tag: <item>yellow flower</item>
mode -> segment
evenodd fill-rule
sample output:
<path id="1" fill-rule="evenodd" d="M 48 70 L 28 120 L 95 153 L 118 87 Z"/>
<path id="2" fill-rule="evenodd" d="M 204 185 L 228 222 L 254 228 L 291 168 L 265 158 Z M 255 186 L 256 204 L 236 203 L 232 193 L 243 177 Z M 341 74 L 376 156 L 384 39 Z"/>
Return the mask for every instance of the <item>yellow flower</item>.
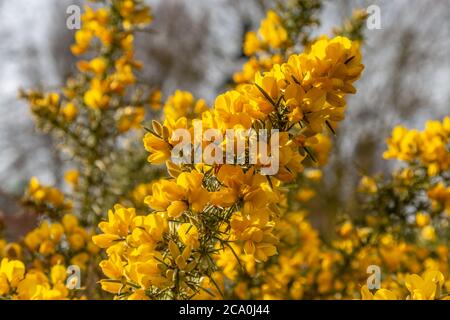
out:
<path id="1" fill-rule="evenodd" d="M 84 236 L 80 233 L 75 233 L 70 235 L 69 234 L 68 241 L 70 246 L 74 251 L 78 251 L 82 249 L 85 245 L 85 240 Z"/>
<path id="2" fill-rule="evenodd" d="M 104 222 L 100 222 L 99 227 L 104 233 L 104 234 L 93 236 L 92 241 L 93 239 L 94 244 L 102 248 L 107 248 L 111 246 L 119 241 L 123 240 L 130 233 L 134 218 L 136 216 L 134 208 L 126 208 L 118 204 L 114 205 L 114 210 L 109 210 L 108 215 L 108 221 Z"/>
<path id="3" fill-rule="evenodd" d="M 173 201 L 167 208 L 167 212 L 169 217 L 173 218 L 177 218 L 180 217 L 183 212 L 188 209 L 188 205 L 185 202 L 181 201 Z"/>
<path id="4" fill-rule="evenodd" d="M 201 212 L 209 200 L 209 194 L 207 190 L 203 188 L 202 184 L 203 182 L 203 175 L 195 170 L 190 171 L 192 172 L 184 172 L 180 174 L 177 178 L 176 183 L 185 190 L 185 196 L 189 204 L 193 211 L 197 212 Z"/>
<path id="5" fill-rule="evenodd" d="M 395 293 L 389 290 L 385 289 L 379 289 L 374 293 L 376 294 L 372 294 L 367 287 L 367 285 L 365 285 L 361 288 L 361 292 L 362 300 L 396 300 L 398 299 Z"/>
<path id="6" fill-rule="evenodd" d="M 388 148 L 383 155 L 385 159 L 396 159 L 409 162 L 417 161 L 427 167 L 428 176 L 434 176 L 450 168 L 450 154 L 448 150 L 448 144 L 450 136 L 444 124 L 449 122 L 447 116 L 442 122 L 436 121 L 427 121 L 425 130 L 421 131 L 415 130 L 408 130 L 407 128 L 400 126 L 395 127 L 392 132 L 392 136 L 387 140 Z"/>
<path id="7" fill-rule="evenodd" d="M 84 97 L 84 103 L 89 107 L 96 109 L 102 109 L 107 107 L 111 98 L 108 95 L 108 83 L 102 80 L 95 78 L 91 80 L 91 81 L 89 90 L 85 92 Z"/>
<path id="8" fill-rule="evenodd" d="M 190 246 L 195 249 L 199 247 L 200 243 L 199 242 L 199 233 L 197 227 L 188 223 L 184 223 L 179 226 L 178 231 L 178 235 L 180 239 L 185 245 Z"/>
<path id="9" fill-rule="evenodd" d="M 218 96 L 215 101 L 214 106 L 214 114 L 220 130 L 236 128 L 234 127 L 248 129 L 251 127 L 251 122 L 250 109 L 251 107 L 248 101 L 242 94 L 237 91 L 230 91 Z"/>
<path id="10" fill-rule="evenodd" d="M 340 236 L 344 237 L 344 238 L 349 236 L 353 230 L 353 225 L 350 221 L 346 221 L 346 222 L 342 224 L 343 225 L 339 228 L 339 232 Z"/>
<path id="11" fill-rule="evenodd" d="M 62 225 L 58 223 L 54 223 L 50 225 L 49 236 L 51 240 L 55 242 L 59 242 L 63 236 L 64 234 L 64 229 Z"/>
<path id="12" fill-rule="evenodd" d="M 131 238 L 135 243 L 137 245 L 146 244 L 152 246 L 160 241 L 162 241 L 164 233 L 167 232 L 168 224 L 166 218 L 161 214 L 157 213 L 153 213 L 146 216 L 139 216 L 135 217 L 134 221 L 135 227 L 132 232 Z"/>
<path id="13" fill-rule="evenodd" d="M 288 34 L 285 28 L 283 27 L 281 19 L 274 10 L 268 10 L 266 17 L 261 23 L 261 25 L 257 33 L 262 37 L 263 41 L 273 48 L 279 48 L 287 44 L 288 40 Z"/>
<path id="14" fill-rule="evenodd" d="M 281 89 L 279 85 L 279 80 L 274 72 L 267 72 L 262 75 L 259 73 L 255 73 L 255 85 L 247 86 L 247 94 L 249 98 L 252 107 L 249 112 L 251 112 L 253 118 L 258 119 L 265 119 L 268 114 L 273 111 L 275 107 L 274 105 L 279 101 L 281 94 Z"/>
<path id="15" fill-rule="evenodd" d="M 8 281 L 11 287 L 15 288 L 24 277 L 25 273 L 25 266 L 22 261 L 14 260 L 10 260 L 6 258 L 3 258 L 0 265 L 0 274 L 4 275 Z"/>
<path id="16" fill-rule="evenodd" d="M 19 284 L 17 289 L 18 293 L 18 298 L 23 300 L 42 299 L 44 294 L 49 288 L 48 280 L 46 276 L 41 272 L 34 272 L 32 273 L 28 272 L 25 277 Z"/>
<path id="17" fill-rule="evenodd" d="M 145 109 L 142 107 L 126 107 L 121 109 L 118 116 L 119 118 L 117 122 L 117 127 L 119 132 L 122 133 L 126 132 L 134 128 L 141 128 L 141 124 L 145 117 Z"/>
<path id="18" fill-rule="evenodd" d="M 58 283 L 63 283 L 65 280 L 67 276 L 66 269 L 64 266 L 60 265 L 56 265 L 51 268 L 51 272 L 50 274 L 53 285 L 55 285 Z"/>
<path id="19" fill-rule="evenodd" d="M 149 163 L 159 164 L 163 163 L 170 158 L 171 154 L 171 146 L 168 142 L 161 138 L 151 133 L 146 133 L 143 140 L 145 149 L 152 154 L 148 158 Z"/>
<path id="20" fill-rule="evenodd" d="M 149 95 L 148 99 L 150 106 L 153 111 L 157 111 L 161 109 L 162 105 L 161 101 L 162 99 L 162 94 L 161 90 L 157 89 L 159 90 L 153 90 Z"/>
<path id="21" fill-rule="evenodd" d="M 84 270 L 86 267 L 87 262 L 89 261 L 90 257 L 86 252 L 83 252 L 76 254 L 70 261 L 71 264 L 80 267 L 81 270 Z M 96 253 L 95 251 L 94 254 Z"/>
<path id="22" fill-rule="evenodd" d="M 37 204 L 46 204 L 52 206 L 56 209 L 63 209 L 61 210 L 71 209 L 72 205 L 70 201 L 65 200 L 64 194 L 59 190 L 55 188 L 41 185 L 36 177 L 32 177 L 30 180 L 27 191 L 27 194 L 30 199 Z"/>
<path id="23" fill-rule="evenodd" d="M 114 253 L 109 256 L 108 260 L 104 260 L 100 262 L 100 266 L 102 270 L 102 271 L 108 278 L 113 279 L 120 279 L 122 276 L 124 271 L 124 267 L 126 263 L 126 262 L 122 261 L 119 255 Z"/>
<path id="24" fill-rule="evenodd" d="M 358 191 L 366 193 L 376 193 L 378 189 L 375 179 L 372 178 L 368 176 L 363 176 L 360 181 L 358 188 Z"/>
<path id="25" fill-rule="evenodd" d="M 153 183 L 141 183 L 136 186 L 131 193 L 131 196 L 134 202 L 138 205 L 144 204 L 144 200 L 147 196 L 152 194 L 152 187 Z"/>
<path id="26" fill-rule="evenodd" d="M 429 225 L 424 227 L 423 227 L 421 231 L 421 236 L 424 240 L 429 241 L 434 241 L 436 238 L 436 234 L 435 229 L 433 226 Z"/>
<path id="27" fill-rule="evenodd" d="M 145 290 L 141 289 L 137 289 L 139 290 L 135 290 L 131 295 L 129 295 L 127 299 L 130 300 L 150 300 L 150 298 L 146 295 Z"/>
<path id="28" fill-rule="evenodd" d="M 94 35 L 92 31 L 83 29 L 79 30 L 75 33 L 75 44 L 71 46 L 71 50 L 74 55 L 80 55 L 86 52 L 88 49 L 90 45 L 92 39 Z"/>
<path id="29" fill-rule="evenodd" d="M 307 202 L 313 198 L 316 194 L 316 193 L 313 189 L 309 188 L 303 188 L 299 190 L 296 195 L 296 199 L 301 202 Z"/>
<path id="30" fill-rule="evenodd" d="M 433 208 L 441 208 L 445 209 L 449 214 L 450 212 L 450 187 L 446 187 L 442 182 L 439 182 L 439 183 L 432 187 L 428 192 L 428 197 L 432 200 L 433 204 Z"/>
<path id="31" fill-rule="evenodd" d="M 202 185 L 203 175 L 194 170 L 190 172 L 184 172 L 179 175 L 176 180 L 161 180 L 153 185 L 152 195 L 146 198 L 145 203 L 156 210 L 168 211 L 168 212 L 171 217 L 180 215 L 184 210 L 188 209 L 187 203 L 191 209 L 196 212 L 201 212 L 204 207 L 209 201 L 209 193 Z"/>
<path id="32" fill-rule="evenodd" d="M 170 159 L 172 147 L 180 141 L 176 140 L 172 140 L 172 133 L 177 129 L 187 129 L 187 117 L 182 117 L 177 119 L 166 119 L 163 125 L 156 121 L 152 122 L 153 131 L 146 134 L 143 139 L 145 149 L 151 153 L 148 158 L 148 162 L 156 164 L 160 164 Z"/>
<path id="33" fill-rule="evenodd" d="M 120 293 L 118 292 L 123 292 L 124 286 L 120 283 L 114 282 L 110 282 L 106 280 L 101 280 L 100 282 L 102 290 L 114 294 Z"/>
<path id="34" fill-rule="evenodd" d="M 151 15 L 150 8 L 146 6 L 138 6 L 138 3 L 132 0 L 126 0 L 121 2 L 120 1 L 119 9 L 119 13 L 124 18 L 123 25 L 125 30 L 130 30 L 134 26 L 144 26 L 148 24 L 153 20 Z"/>
<path id="35" fill-rule="evenodd" d="M 77 170 L 68 170 L 67 172 L 66 170 L 65 177 L 64 175 L 66 182 L 73 186 L 77 186 L 78 185 L 79 173 Z"/>
<path id="36" fill-rule="evenodd" d="M 72 214 L 66 214 L 63 216 L 62 223 L 66 232 L 73 232 L 78 226 L 78 220 L 76 216 Z"/>
<path id="37" fill-rule="evenodd" d="M 182 117 L 192 118 L 193 117 L 200 114 L 207 109 L 206 102 L 202 99 L 195 101 L 194 96 L 190 92 L 186 91 L 176 90 L 174 94 L 168 97 L 166 102 L 163 108 L 163 112 L 166 119 L 172 120 L 176 120 Z"/>
<path id="38" fill-rule="evenodd" d="M 63 107 L 62 111 L 64 119 L 68 122 L 72 122 L 76 117 L 78 113 L 78 110 L 73 103 L 68 103 Z"/>
<path id="39" fill-rule="evenodd" d="M 256 53 L 260 48 L 260 41 L 259 41 L 256 33 L 252 31 L 246 33 L 244 42 L 243 49 L 245 55 L 250 56 Z"/>
<path id="40" fill-rule="evenodd" d="M 278 239 L 272 234 L 273 225 L 267 221 L 265 214 L 259 214 L 255 213 L 250 215 L 245 215 L 240 212 L 234 213 L 230 222 L 231 227 L 238 240 L 244 241 L 244 251 L 246 254 L 254 256 L 256 261 L 266 261 L 271 256 L 277 254 L 276 244 L 278 243 Z"/>
<path id="41" fill-rule="evenodd" d="M 422 228 L 423 227 L 427 226 L 430 222 L 430 217 L 427 213 L 419 212 L 415 215 L 416 221 L 417 226 Z"/>
<path id="42" fill-rule="evenodd" d="M 5 274 L 1 273 L 0 274 L 0 296 L 4 296 L 9 293 L 10 289 L 10 287 L 8 281 L 8 280 Z"/>
<path id="43" fill-rule="evenodd" d="M 103 57 L 97 57 L 88 62 L 83 60 L 78 62 L 77 65 L 78 69 L 83 72 L 92 72 L 97 75 L 100 75 L 104 73 L 108 65 L 108 60 Z"/>
<path id="44" fill-rule="evenodd" d="M 52 241 L 48 240 L 43 240 L 39 247 L 39 253 L 45 256 L 47 256 L 54 253 L 56 248 L 55 244 Z"/>
<path id="45" fill-rule="evenodd" d="M 313 170 L 308 170 L 304 172 L 305 177 L 310 180 L 313 181 L 319 181 L 321 180 L 323 176 L 323 172 L 321 170 L 317 169 L 311 169 Z"/>
<path id="46" fill-rule="evenodd" d="M 269 71 L 277 64 L 282 64 L 284 59 L 280 54 L 276 54 L 269 57 L 251 57 L 243 66 L 241 71 L 237 72 L 233 75 L 233 79 L 235 83 L 239 84 L 244 83 L 251 83 L 254 81 L 255 75 L 258 72 L 264 73 Z"/>
<path id="47" fill-rule="evenodd" d="M 444 282 L 444 278 L 442 274 L 438 271 L 434 270 L 429 270 L 424 273 L 422 277 L 416 274 L 408 275 L 405 278 L 405 285 L 409 291 L 411 299 L 416 300 L 433 300 L 440 297 L 439 296 L 440 289 Z"/>
<path id="48" fill-rule="evenodd" d="M 175 183 L 172 181 L 162 180 L 157 182 L 152 185 L 152 194 L 144 199 L 145 203 L 153 209 L 161 211 L 165 211 L 170 204 L 169 197 L 172 201 L 182 199 L 183 195 L 183 190 Z"/>
<path id="49" fill-rule="evenodd" d="M 314 155 L 319 165 L 322 166 L 326 165 L 328 161 L 328 157 L 331 149 L 332 148 L 332 144 L 331 140 L 328 135 L 322 134 L 320 133 L 315 135 L 311 138 L 307 140 L 306 145 L 311 147 L 314 153 Z"/>

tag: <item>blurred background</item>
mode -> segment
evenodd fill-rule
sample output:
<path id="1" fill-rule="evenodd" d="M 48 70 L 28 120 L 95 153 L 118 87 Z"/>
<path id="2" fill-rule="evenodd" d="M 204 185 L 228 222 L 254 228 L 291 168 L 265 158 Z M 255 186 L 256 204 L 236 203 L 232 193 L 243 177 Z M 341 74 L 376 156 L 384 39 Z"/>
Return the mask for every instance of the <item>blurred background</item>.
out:
<path id="1" fill-rule="evenodd" d="M 355 8 L 365 8 L 374 3 L 381 8 L 381 30 L 365 30 L 364 61 L 366 67 L 362 80 L 357 83 L 358 93 L 349 99 L 347 117 L 335 138 L 330 160 L 325 170 L 323 191 L 314 207 L 315 223 L 323 227 L 332 220 L 337 208 L 345 207 L 354 200 L 354 189 L 361 175 L 385 171 L 393 164 L 382 160 L 385 141 L 394 125 L 401 123 L 411 127 L 422 128 L 426 119 L 439 119 L 450 113 L 450 0 L 386 0 L 382 1 L 332 0 L 324 1 L 320 16 L 322 25 L 313 34 L 331 34 L 332 28 L 342 24 Z M 75 60 L 69 49 L 74 32 L 66 28 L 66 8 L 72 4 L 83 4 L 82 0 L 0 0 L 0 157 L 0 214 L 15 220 L 20 210 L 20 196 L 30 177 L 35 175 L 44 183 L 61 186 L 66 165 L 57 152 L 50 136 L 36 132 L 27 105 L 16 97 L 20 88 L 45 88 L 49 90 L 56 88 L 75 70 Z M 176 89 L 189 90 L 197 97 L 203 97 L 211 104 L 216 95 L 227 88 L 233 73 L 240 69 L 245 60 L 242 51 L 242 43 L 245 32 L 256 29 L 266 10 L 273 7 L 273 1 L 252 0 L 150 0 L 154 17 L 151 33 L 146 32 L 139 35 L 136 53 L 146 68 L 139 75 L 142 81 L 161 87 L 165 98 Z"/>

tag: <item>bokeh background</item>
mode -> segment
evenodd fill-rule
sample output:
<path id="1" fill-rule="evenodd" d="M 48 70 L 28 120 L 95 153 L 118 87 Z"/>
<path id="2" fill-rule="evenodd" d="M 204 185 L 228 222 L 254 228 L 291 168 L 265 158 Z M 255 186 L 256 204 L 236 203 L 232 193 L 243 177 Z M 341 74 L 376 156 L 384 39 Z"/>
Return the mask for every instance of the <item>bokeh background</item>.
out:
<path id="1" fill-rule="evenodd" d="M 350 207 L 355 200 L 353 192 L 361 174 L 383 172 L 394 164 L 383 161 L 381 155 L 385 147 L 385 140 L 394 125 L 401 123 L 411 127 L 422 128 L 426 119 L 439 119 L 450 113 L 450 0 L 386 0 L 382 1 L 326 0 L 320 15 L 321 25 L 314 33 L 318 35 L 322 33 L 331 34 L 332 28 L 342 24 L 344 18 L 350 16 L 353 9 L 376 4 L 381 8 L 381 30 L 365 30 L 364 59 L 366 67 L 362 80 L 358 82 L 358 94 L 350 98 L 347 117 L 334 140 L 332 155 L 325 170 L 322 193 L 313 204 L 313 221 L 324 230 L 329 229 L 338 208 Z M 36 132 L 26 104 L 17 98 L 19 88 L 58 88 L 75 69 L 75 60 L 69 49 L 74 33 L 66 28 L 66 8 L 72 4 L 83 5 L 82 0 L 0 0 L 0 159 L 0 212 L 7 222 L 19 230 L 26 230 L 28 224 L 20 205 L 20 196 L 30 177 L 34 175 L 45 183 L 63 187 L 63 173 L 68 164 L 55 151 L 55 144 L 51 137 Z M 267 9 L 273 6 L 274 1 L 251 0 L 150 0 L 154 17 L 152 32 L 139 34 L 136 53 L 146 68 L 139 75 L 142 81 L 161 88 L 165 97 L 177 89 L 187 90 L 211 103 L 216 95 L 227 88 L 233 73 L 240 69 L 245 60 L 241 48 L 245 32 L 256 28 Z"/>

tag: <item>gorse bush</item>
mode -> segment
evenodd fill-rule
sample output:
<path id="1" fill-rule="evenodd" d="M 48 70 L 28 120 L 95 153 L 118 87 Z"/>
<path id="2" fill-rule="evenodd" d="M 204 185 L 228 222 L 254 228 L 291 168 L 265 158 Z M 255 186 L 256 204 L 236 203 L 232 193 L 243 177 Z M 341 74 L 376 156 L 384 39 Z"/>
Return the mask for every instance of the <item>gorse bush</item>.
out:
<path id="1" fill-rule="evenodd" d="M 241 71 L 235 73 L 229 90 L 217 96 L 212 105 L 188 92 L 178 90 L 163 101 L 161 92 L 138 81 L 137 71 L 143 67 L 134 57 L 134 36 L 152 22 L 151 9 L 140 0 L 110 0 L 86 7 L 82 19 L 82 28 L 76 32 L 72 53 L 78 56 L 77 73 L 57 92 L 22 91 L 21 96 L 28 101 L 38 128 L 53 135 L 72 168 L 65 175 L 70 192 L 65 193 L 32 177 L 22 202 L 39 216 L 39 225 L 18 242 L 0 241 L 0 298 L 11 299 L 357 299 L 446 299 L 450 290 L 448 215 L 450 211 L 450 118 L 428 122 L 423 132 L 396 126 L 387 142 L 384 158 L 401 160 L 406 164 L 389 176 L 363 176 L 358 191 L 360 216 L 340 216 L 333 237 L 325 238 L 311 225 L 305 203 L 321 195 L 317 185 L 324 175 L 321 168 L 327 163 L 333 139 L 345 114 L 347 96 L 356 93 L 355 85 L 363 71 L 361 48 L 365 13 L 358 10 L 343 26 L 334 28 L 334 37 L 311 37 L 311 30 L 319 24 L 320 1 L 296 0 L 269 10 L 256 31 L 245 34 L 243 51 L 248 58 Z M 380 285 L 373 289 L 368 280 L 368 267 L 378 267 Z M 267 175 L 268 157 L 277 163 L 277 172 Z M 252 148 L 252 138 L 258 142 L 256 150 Z M 190 133 L 184 139 L 178 132 Z M 185 161 L 176 161 L 181 154 Z M 178 153 L 180 141 L 184 148 Z"/>

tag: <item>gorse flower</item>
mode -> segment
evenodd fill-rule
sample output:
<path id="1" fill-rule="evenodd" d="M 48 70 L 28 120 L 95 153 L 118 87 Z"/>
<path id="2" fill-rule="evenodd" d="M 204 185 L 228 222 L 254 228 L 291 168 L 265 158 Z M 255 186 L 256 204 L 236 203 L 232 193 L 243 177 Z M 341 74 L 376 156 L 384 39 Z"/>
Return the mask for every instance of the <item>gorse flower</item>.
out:
<path id="1" fill-rule="evenodd" d="M 443 274 L 440 271 L 431 269 L 424 272 L 423 277 L 415 274 L 406 275 L 404 282 L 404 284 L 409 292 L 409 294 L 405 299 L 418 300 L 438 300 L 440 299 L 447 300 L 449 296 L 441 296 L 441 289 L 445 281 Z M 386 289 L 378 289 L 374 294 L 369 291 L 366 285 L 361 288 L 361 295 L 363 300 L 395 300 L 399 299 L 395 293 Z"/>
<path id="2" fill-rule="evenodd" d="M 424 131 L 410 130 L 401 126 L 395 127 L 392 133 L 392 137 L 387 140 L 388 145 L 388 149 L 383 155 L 385 159 L 396 159 L 408 162 L 418 162 L 422 165 L 426 166 L 430 177 L 450 169 L 450 160 L 448 148 L 450 133 L 450 117 L 445 117 L 442 122 L 436 121 L 427 121 Z"/>
<path id="3" fill-rule="evenodd" d="M 377 290 L 376 291 L 373 295 L 372 291 L 371 293 L 365 284 L 361 289 L 361 292 L 362 300 L 396 300 L 398 299 L 396 295 L 396 294 L 389 290 L 385 289 L 381 289 Z"/>
<path id="4" fill-rule="evenodd" d="M 444 282 L 444 277 L 441 272 L 434 270 L 429 270 L 424 273 L 423 277 L 414 274 L 406 276 L 405 280 L 405 284 L 410 294 L 411 299 L 416 300 L 431 300 L 439 297 L 441 288 Z"/>
<path id="5" fill-rule="evenodd" d="M 240 84 L 253 82 L 256 73 L 269 71 L 277 64 L 281 64 L 287 60 L 287 51 L 292 50 L 295 43 L 292 42 L 282 20 L 274 10 L 268 11 L 265 19 L 261 21 L 258 32 L 250 31 L 246 33 L 243 46 L 243 53 L 250 58 L 244 65 L 242 71 L 234 73 L 233 78 L 235 83 Z"/>
<path id="6" fill-rule="evenodd" d="M 25 300 L 55 300 L 68 298 L 69 292 L 65 284 L 66 278 L 66 268 L 61 265 L 56 265 L 52 267 L 49 276 L 38 270 L 32 270 L 26 271 L 25 266 L 21 261 L 4 258 L 1 262 L 0 271 L 0 295 L 14 299 Z"/>
<path id="7" fill-rule="evenodd" d="M 99 249 L 90 240 L 92 234 L 80 226 L 76 217 L 67 213 L 62 219 L 61 223 L 49 223 L 45 220 L 35 229 L 26 234 L 22 244 L 10 243 L 6 247 L 10 256 L 12 250 L 16 250 L 15 257 L 31 261 L 28 267 L 22 261 L 3 258 L 1 262 L 0 273 L 0 295 L 7 298 L 25 300 L 35 299 L 40 300 L 53 300 L 57 299 L 82 298 L 78 292 L 69 290 L 76 287 L 81 283 L 80 275 L 69 275 L 66 264 L 75 265 L 81 270 L 86 271 L 92 256 L 98 253 Z M 20 254 L 16 252 L 20 247 Z"/>
<path id="8" fill-rule="evenodd" d="M 260 27 L 257 33 L 253 32 L 248 32 L 245 37 L 244 48 L 244 52 L 247 56 L 251 56 L 255 53 L 268 47 L 275 49 L 278 49 L 288 45 L 289 41 L 288 34 L 282 23 L 281 19 L 275 11 L 269 10 L 267 14 L 265 19 L 261 21 Z"/>
<path id="9" fill-rule="evenodd" d="M 145 199 L 145 201 L 152 209 L 165 211 L 167 210 L 170 217 L 179 216 L 182 212 L 188 208 L 195 212 L 201 212 L 209 200 L 209 193 L 203 186 L 203 175 L 195 170 L 188 172 L 182 172 L 175 180 L 162 180 L 154 184 L 152 188 L 152 195 Z"/>
<path id="10" fill-rule="evenodd" d="M 33 176 L 30 180 L 27 191 L 25 196 L 27 201 L 29 201 L 38 206 L 44 205 L 45 206 L 50 206 L 56 210 L 60 210 L 64 211 L 72 209 L 72 202 L 66 199 L 61 191 L 55 188 L 41 185 L 37 178 Z"/>
<path id="11" fill-rule="evenodd" d="M 194 97 L 190 92 L 177 90 L 173 95 L 168 97 L 164 106 L 163 107 L 163 112 L 166 119 L 170 119 L 175 120 L 181 117 L 192 118 L 199 115 L 208 108 L 206 104 L 205 100 L 201 99 L 197 100 L 194 100 Z"/>

